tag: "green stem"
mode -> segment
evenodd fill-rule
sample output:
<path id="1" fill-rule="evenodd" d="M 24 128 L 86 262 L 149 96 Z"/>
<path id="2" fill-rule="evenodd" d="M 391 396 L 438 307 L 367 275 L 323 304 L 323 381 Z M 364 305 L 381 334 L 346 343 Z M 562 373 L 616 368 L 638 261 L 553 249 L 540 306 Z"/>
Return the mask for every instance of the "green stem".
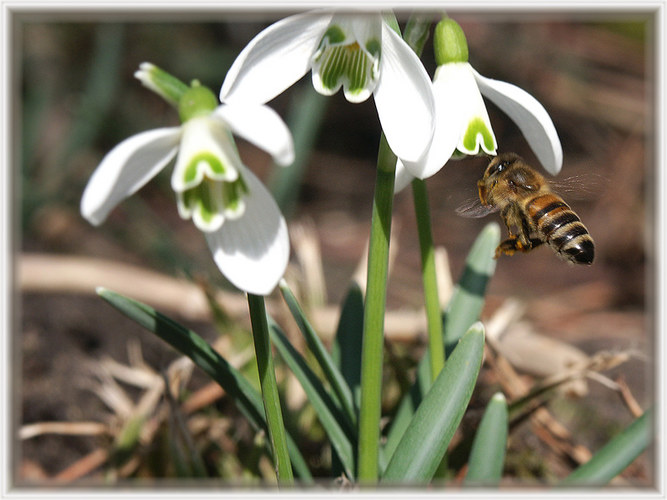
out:
<path id="1" fill-rule="evenodd" d="M 269 438 L 273 451 L 276 470 L 279 483 L 288 484 L 293 483 L 293 477 L 292 468 L 288 452 L 286 434 L 281 409 L 271 350 L 268 323 L 263 296 L 248 294 L 248 302 L 261 389 L 269 434 Z"/>
<path id="2" fill-rule="evenodd" d="M 359 466 L 358 477 L 361 482 L 370 483 L 376 482 L 378 477 L 379 434 L 381 410 L 381 393 L 384 322 L 390 234 L 395 175 L 396 158 L 382 133 L 379 150 L 368 256 L 368 272 L 363 329 L 361 377 L 361 395 L 359 425 Z"/>
<path id="3" fill-rule="evenodd" d="M 412 182 L 413 196 L 421 254 L 422 274 L 427 321 L 429 348 L 429 355 L 431 370 L 431 382 L 435 379 L 444 366 L 445 360 L 445 354 L 441 314 L 437 286 L 437 281 L 435 267 L 434 248 L 431 230 L 431 224 L 429 202 L 425 181 L 415 178 Z"/>

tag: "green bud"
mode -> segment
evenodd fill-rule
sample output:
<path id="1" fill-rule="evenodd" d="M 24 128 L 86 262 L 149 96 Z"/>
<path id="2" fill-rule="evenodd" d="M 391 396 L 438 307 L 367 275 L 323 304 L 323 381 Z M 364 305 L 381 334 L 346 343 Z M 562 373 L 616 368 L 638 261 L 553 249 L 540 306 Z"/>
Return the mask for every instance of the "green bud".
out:
<path id="1" fill-rule="evenodd" d="M 210 114 L 218 105 L 217 98 L 209 88 L 202 86 L 196 79 L 184 94 L 183 94 L 178 103 L 179 116 L 183 123 L 194 117 Z"/>
<path id="2" fill-rule="evenodd" d="M 438 66 L 449 63 L 464 62 L 468 62 L 468 47 L 465 35 L 458 23 L 450 18 L 444 17 L 436 26 L 434 33 L 434 47 L 436 62 Z"/>
<path id="3" fill-rule="evenodd" d="M 141 81 L 143 85 L 158 94 L 172 105 L 177 106 L 182 96 L 189 88 L 186 84 L 151 63 L 146 62 L 141 64 L 138 71 L 136 71 L 134 76 Z"/>

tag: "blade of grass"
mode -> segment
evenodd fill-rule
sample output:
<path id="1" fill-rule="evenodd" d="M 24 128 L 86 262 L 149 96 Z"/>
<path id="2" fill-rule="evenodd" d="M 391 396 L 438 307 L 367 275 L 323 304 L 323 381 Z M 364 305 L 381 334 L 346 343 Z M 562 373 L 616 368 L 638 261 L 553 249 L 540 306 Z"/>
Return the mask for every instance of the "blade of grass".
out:
<path id="1" fill-rule="evenodd" d="M 488 486 L 497 485 L 502 476 L 508 433 L 508 409 L 506 399 L 502 393 L 496 393 L 492 398 L 487 407 L 474 438 L 469 460 L 468 469 L 464 482 L 465 485 L 481 485 Z"/>
<path id="2" fill-rule="evenodd" d="M 308 347 L 315 357 L 327 380 L 333 389 L 336 399 L 350 423 L 353 428 L 356 421 L 356 415 L 354 409 L 352 393 L 349 387 L 328 351 L 306 317 L 298 302 L 285 281 L 281 280 L 279 286 L 284 299 L 306 341 Z"/>
<path id="3" fill-rule="evenodd" d="M 309 402 L 317 414 L 321 424 L 324 429 L 344 468 L 345 473 L 350 480 L 354 479 L 355 466 L 354 459 L 354 451 L 356 444 L 353 440 L 354 430 L 344 425 L 346 421 L 341 410 L 335 404 L 318 377 L 310 368 L 300 354 L 291 344 L 278 325 L 273 321 L 269 320 L 272 340 L 282 358 L 300 383 L 305 392 Z"/>
<path id="4" fill-rule="evenodd" d="M 165 341 L 178 351 L 192 359 L 194 363 L 221 386 L 231 397 L 239 409 L 255 428 L 268 431 L 264 415 L 263 403 L 260 394 L 244 376 L 232 366 L 203 339 L 195 333 L 146 305 L 103 288 L 97 288 L 98 295 L 124 314 Z M 312 483 L 312 476 L 304 459 L 292 438 L 288 434 L 287 439 L 291 461 L 295 471 L 301 479 L 308 483 Z"/>
<path id="5" fill-rule="evenodd" d="M 593 456 L 589 461 L 580 466 L 561 482 L 560 486 L 601 486 L 608 483 L 626 469 L 647 447 L 651 441 L 653 418 L 653 410 L 647 410 L 642 416 L 637 419 L 622 432 L 616 436 L 598 451 Z"/>
<path id="6" fill-rule="evenodd" d="M 452 295 L 444 321 L 444 335 L 446 343 L 451 346 L 479 317 L 484 301 L 484 295 L 488 282 L 495 270 L 496 261 L 493 257 L 500 238 L 500 229 L 497 223 L 491 223 L 484 228 L 476 239 L 467 257 L 464 271 Z M 408 393 L 403 397 L 390 427 L 385 446 L 385 452 L 388 456 L 392 455 L 417 407 L 430 386 L 431 381 L 430 365 L 427 352 L 418 364 L 415 382 Z"/>
<path id="7" fill-rule="evenodd" d="M 381 482 L 411 484 L 427 482 L 431 480 L 446 452 L 449 443 L 465 412 L 473 391 L 481 365 L 484 345 L 484 327 L 478 322 L 473 325 L 463 337 L 417 409 L 389 462 Z"/>
<path id="8" fill-rule="evenodd" d="M 269 440 L 271 444 L 278 481 L 282 484 L 293 484 L 293 473 L 288 451 L 285 427 L 283 420 L 271 347 L 267 315 L 263 296 L 248 294 L 247 296 L 257 363 L 263 402 L 268 430 Z"/>

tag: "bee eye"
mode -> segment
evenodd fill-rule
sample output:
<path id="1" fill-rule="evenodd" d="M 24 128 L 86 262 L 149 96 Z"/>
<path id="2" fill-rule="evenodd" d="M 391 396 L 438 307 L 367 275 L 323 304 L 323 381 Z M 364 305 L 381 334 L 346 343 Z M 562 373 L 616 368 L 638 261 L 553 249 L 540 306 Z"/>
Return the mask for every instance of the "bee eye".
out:
<path id="1" fill-rule="evenodd" d="M 508 163 L 507 161 L 503 161 L 494 166 L 489 173 L 489 175 L 494 175 L 501 172 L 507 167 Z"/>

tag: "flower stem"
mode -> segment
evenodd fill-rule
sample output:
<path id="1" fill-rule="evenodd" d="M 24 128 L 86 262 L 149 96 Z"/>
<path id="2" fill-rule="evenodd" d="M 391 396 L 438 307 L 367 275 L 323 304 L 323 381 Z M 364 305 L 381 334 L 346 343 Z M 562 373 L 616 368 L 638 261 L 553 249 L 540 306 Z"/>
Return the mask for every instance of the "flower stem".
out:
<path id="1" fill-rule="evenodd" d="M 412 182 L 412 188 L 421 254 L 422 273 L 427 321 L 431 375 L 431 382 L 435 379 L 444 366 L 445 360 L 442 321 L 437 286 L 435 267 L 434 248 L 431 230 L 431 222 L 428 195 L 425 181 L 415 178 Z"/>
<path id="2" fill-rule="evenodd" d="M 378 475 L 379 433 L 380 426 L 384 323 L 390 235 L 395 176 L 396 158 L 382 133 L 379 148 L 368 257 L 367 289 L 365 303 L 362 348 L 361 383 L 361 395 L 359 425 L 359 464 L 358 477 L 360 482 L 373 483 L 377 481 Z"/>
<path id="3" fill-rule="evenodd" d="M 286 433 L 283 421 L 271 350 L 269 332 L 264 300 L 262 296 L 248 294 L 248 302 L 261 389 L 268 429 L 269 438 L 273 451 L 275 466 L 279 483 L 289 484 L 293 482 L 292 467 L 288 453 Z"/>

